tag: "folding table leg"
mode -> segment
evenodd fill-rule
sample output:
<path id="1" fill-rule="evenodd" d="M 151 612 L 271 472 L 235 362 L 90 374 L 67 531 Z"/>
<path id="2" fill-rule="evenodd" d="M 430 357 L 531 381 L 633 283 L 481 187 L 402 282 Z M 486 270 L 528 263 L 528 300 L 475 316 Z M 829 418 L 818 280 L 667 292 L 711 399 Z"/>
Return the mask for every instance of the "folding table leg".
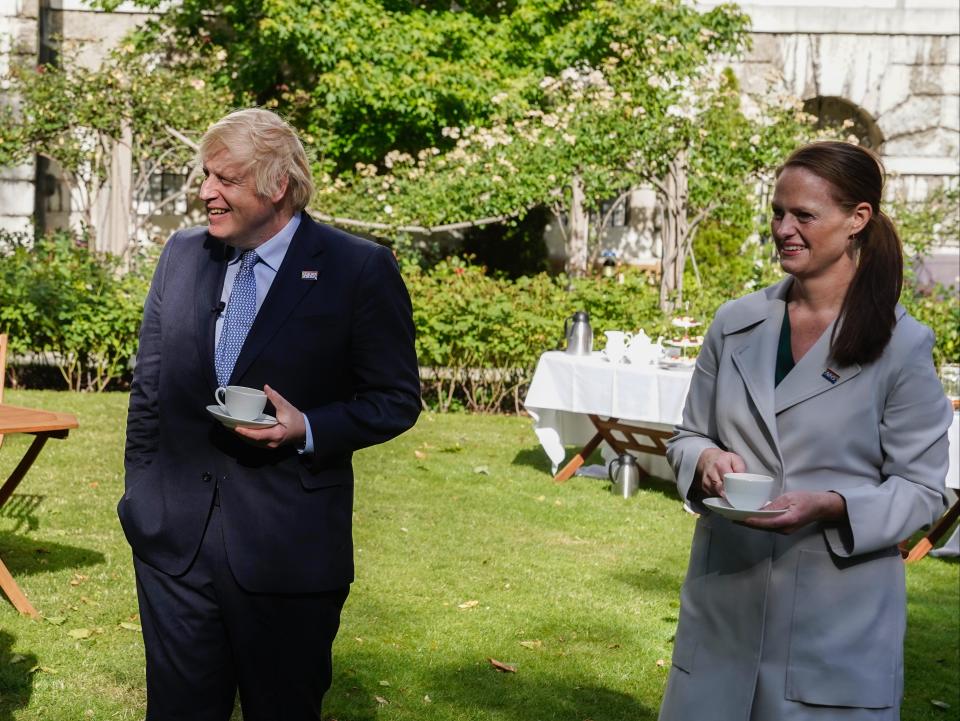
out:
<path id="1" fill-rule="evenodd" d="M 593 436 L 581 450 L 574 456 L 572 460 L 559 471 L 554 478 L 555 482 L 560 483 L 567 481 L 584 463 L 586 459 L 598 446 L 602 440 L 602 435 L 598 433 Z"/>
<path id="2" fill-rule="evenodd" d="M 0 508 L 4 505 L 22 480 L 36 459 L 50 436 L 50 433 L 37 433 L 29 448 L 0 490 Z"/>
<path id="3" fill-rule="evenodd" d="M 14 580 L 4 563 L 0 559 L 0 586 L 15 607 L 21 614 L 25 614 L 35 618 L 39 618 L 39 614 L 30 603 Z"/>
<path id="4" fill-rule="evenodd" d="M 929 551 L 933 548 L 940 539 L 950 528 L 960 515 L 960 500 L 958 500 L 934 525 L 930 531 L 914 545 L 904 560 L 908 563 L 918 561 L 925 557 Z"/>

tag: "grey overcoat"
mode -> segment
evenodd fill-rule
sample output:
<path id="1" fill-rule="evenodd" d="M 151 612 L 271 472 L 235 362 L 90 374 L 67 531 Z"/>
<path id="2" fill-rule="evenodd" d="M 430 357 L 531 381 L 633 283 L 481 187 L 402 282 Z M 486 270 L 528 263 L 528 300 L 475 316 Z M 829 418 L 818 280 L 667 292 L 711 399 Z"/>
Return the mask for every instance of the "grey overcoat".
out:
<path id="1" fill-rule="evenodd" d="M 715 446 L 741 455 L 749 471 L 775 476 L 778 493 L 793 491 L 836 491 L 846 499 L 850 527 L 815 523 L 790 536 L 739 526 L 694 503 L 699 514 L 681 604 L 671 669 L 660 714 L 660 721 L 799 721 L 831 719 L 885 721 L 898 720 L 902 689 L 902 647 L 906 616 L 904 568 L 895 544 L 936 520 L 945 509 L 944 483 L 948 462 L 947 430 L 953 415 L 931 361 L 933 334 L 898 306 L 895 331 L 881 358 L 864 366 L 840 366 L 828 356 L 831 326 L 775 389 L 775 360 L 790 277 L 775 285 L 722 306 L 711 325 L 697 363 L 682 420 L 667 448 L 681 496 L 687 499 L 700 453 Z"/>

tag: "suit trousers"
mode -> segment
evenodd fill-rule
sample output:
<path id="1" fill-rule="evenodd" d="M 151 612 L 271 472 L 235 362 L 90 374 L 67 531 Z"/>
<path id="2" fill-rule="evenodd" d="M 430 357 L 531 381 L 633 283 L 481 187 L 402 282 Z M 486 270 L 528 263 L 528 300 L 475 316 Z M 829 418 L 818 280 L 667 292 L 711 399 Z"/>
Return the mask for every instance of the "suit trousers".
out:
<path id="1" fill-rule="evenodd" d="M 146 656 L 147 721 L 229 721 L 238 689 L 244 721 L 320 721 L 322 698 L 332 681 L 332 647 L 349 587 L 327 592 L 300 594 L 252 594 L 239 586 L 231 572 L 223 540 L 220 507 L 214 504 L 196 559 L 186 573 L 174 578 L 133 557 Z"/>

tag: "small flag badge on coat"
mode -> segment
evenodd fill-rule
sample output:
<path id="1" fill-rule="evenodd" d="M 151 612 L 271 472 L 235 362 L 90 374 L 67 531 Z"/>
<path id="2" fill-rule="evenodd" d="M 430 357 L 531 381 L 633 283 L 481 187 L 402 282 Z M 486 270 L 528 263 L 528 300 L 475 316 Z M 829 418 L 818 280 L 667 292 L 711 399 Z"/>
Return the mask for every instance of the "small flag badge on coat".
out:
<path id="1" fill-rule="evenodd" d="M 835 371 L 827 367 L 821 376 L 832 384 L 836 384 L 836 382 L 840 379 L 840 375 Z"/>
<path id="2" fill-rule="evenodd" d="M 301 273 L 301 279 L 306 280 L 312 280 L 314 281 L 318 279 L 318 271 L 314 270 L 303 270 Z"/>

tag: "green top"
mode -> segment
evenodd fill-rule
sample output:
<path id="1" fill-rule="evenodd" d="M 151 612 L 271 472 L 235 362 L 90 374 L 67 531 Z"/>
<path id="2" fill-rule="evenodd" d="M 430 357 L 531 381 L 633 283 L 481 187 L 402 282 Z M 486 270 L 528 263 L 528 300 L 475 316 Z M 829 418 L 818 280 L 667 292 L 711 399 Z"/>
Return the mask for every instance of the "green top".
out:
<path id="1" fill-rule="evenodd" d="M 789 374 L 795 365 L 791 345 L 791 332 L 789 314 L 785 303 L 784 319 L 782 323 L 778 346 L 775 373 L 775 387 Z"/>

